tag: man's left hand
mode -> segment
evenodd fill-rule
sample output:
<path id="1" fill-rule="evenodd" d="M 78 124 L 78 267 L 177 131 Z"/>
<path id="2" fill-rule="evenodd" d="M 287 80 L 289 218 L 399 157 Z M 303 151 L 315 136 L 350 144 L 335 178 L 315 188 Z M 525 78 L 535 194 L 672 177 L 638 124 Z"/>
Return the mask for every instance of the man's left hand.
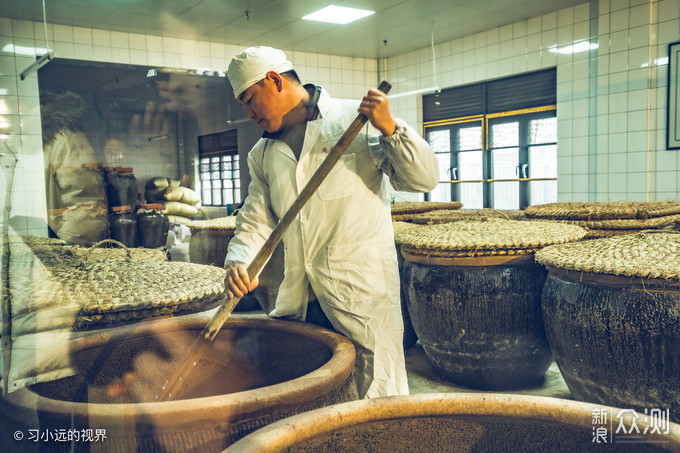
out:
<path id="1" fill-rule="evenodd" d="M 382 92 L 376 89 L 371 89 L 363 98 L 358 110 L 358 112 L 366 116 L 373 126 L 381 132 L 383 136 L 391 136 L 396 131 L 397 125 L 396 121 L 390 111 L 389 102 L 387 96 Z"/>

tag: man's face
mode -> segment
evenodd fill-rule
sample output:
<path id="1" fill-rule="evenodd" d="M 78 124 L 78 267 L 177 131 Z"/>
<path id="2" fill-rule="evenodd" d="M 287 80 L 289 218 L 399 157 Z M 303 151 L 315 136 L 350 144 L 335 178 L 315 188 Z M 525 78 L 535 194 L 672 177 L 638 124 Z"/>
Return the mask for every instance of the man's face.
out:
<path id="1" fill-rule="evenodd" d="M 246 89 L 239 97 L 238 101 L 243 107 L 251 120 L 255 121 L 261 128 L 271 133 L 278 131 L 282 126 L 282 121 L 283 115 L 287 112 L 283 112 L 280 105 L 280 94 L 274 82 L 268 77 Z"/>

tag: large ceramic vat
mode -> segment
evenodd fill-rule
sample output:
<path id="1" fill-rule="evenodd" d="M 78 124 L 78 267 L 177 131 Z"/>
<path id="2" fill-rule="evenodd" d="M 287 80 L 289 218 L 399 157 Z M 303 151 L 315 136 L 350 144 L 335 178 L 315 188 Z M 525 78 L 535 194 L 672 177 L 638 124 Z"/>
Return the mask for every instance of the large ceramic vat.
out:
<path id="1" fill-rule="evenodd" d="M 579 239 L 586 233 L 581 228 L 569 225 L 490 219 L 485 221 L 463 221 L 408 229 L 401 236 L 401 250 L 405 260 L 403 272 L 409 313 L 416 333 L 428 358 L 443 376 L 457 385 L 484 390 L 506 390 L 530 387 L 540 384 L 553 359 L 543 326 L 541 310 L 541 293 L 547 272 L 534 262 L 533 251 L 548 243 Z"/>
<path id="2" fill-rule="evenodd" d="M 546 332 L 560 370 L 573 397 L 585 401 L 633 408 L 642 413 L 654 410 L 667 410 L 672 420 L 680 421 L 680 280 L 678 274 L 680 267 L 680 233 L 656 231 L 638 233 L 546 248 L 537 254 L 537 259 L 548 268 L 549 274 L 544 287 L 542 306 Z"/>
<path id="3" fill-rule="evenodd" d="M 210 318 L 203 315 L 184 319 L 171 319 L 115 328 L 76 340 L 72 348 L 72 361 L 77 371 L 74 376 L 34 385 L 3 396 L 0 407 L 2 418 L 4 451 L 35 451 L 36 445 L 28 440 L 31 430 L 104 430 L 107 438 L 101 442 L 39 442 L 40 451 L 86 451 L 91 445 L 106 451 L 166 452 L 220 451 L 244 435 L 275 420 L 318 407 L 356 399 L 356 391 L 352 381 L 355 353 L 352 343 L 343 336 L 305 323 L 250 317 L 232 317 L 224 325 L 208 350 L 187 375 L 178 400 L 164 402 L 155 401 L 171 371 L 184 356 Z M 13 432 L 20 432 L 25 438 L 21 441 L 13 441 Z"/>
<path id="4" fill-rule="evenodd" d="M 231 446 L 224 453 L 337 452 L 368 453 L 429 452 L 542 452 L 583 452 L 587 451 L 646 452 L 680 451 L 680 425 L 669 423 L 659 433 L 651 432 L 651 424 L 641 420 L 635 421 L 637 427 L 648 432 L 638 436 L 629 436 L 633 421 L 629 413 L 616 408 L 548 397 L 494 394 L 425 394 L 380 398 L 343 403 L 297 415 L 271 424 L 247 436 Z"/>

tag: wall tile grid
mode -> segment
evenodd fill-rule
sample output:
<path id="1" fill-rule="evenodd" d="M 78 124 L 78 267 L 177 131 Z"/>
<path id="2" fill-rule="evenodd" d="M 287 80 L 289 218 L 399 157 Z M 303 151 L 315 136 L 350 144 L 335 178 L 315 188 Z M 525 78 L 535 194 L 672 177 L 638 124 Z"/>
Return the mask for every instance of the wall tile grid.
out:
<path id="1" fill-rule="evenodd" d="M 12 20 L 0 17 L 0 129 L 0 153 L 8 147 L 19 156 L 14 180 L 12 201 L 13 215 L 46 218 L 41 128 L 37 76 L 35 71 L 22 81 L 18 75 L 34 61 L 34 55 L 21 55 L 10 47 L 32 49 L 40 56 L 48 46 L 45 41 L 45 28 L 43 23 Z M 57 57 L 130 64 L 149 65 L 195 69 L 208 68 L 225 71 L 231 57 L 244 48 L 239 46 L 77 27 L 48 24 L 49 45 Z M 296 67 L 302 79 L 322 85 L 335 97 L 356 99 L 362 97 L 368 88 L 377 85 L 377 64 L 375 60 L 286 51 L 288 57 Z M 130 161 L 136 172 L 147 174 L 169 166 L 163 157 L 163 150 L 154 145 L 153 150 L 147 147 Z M 23 230 L 31 234 L 44 234 L 43 230 L 27 228 Z M 107 156 L 115 161 L 115 150 L 109 150 Z M 171 164 L 165 171 L 174 171 Z"/>
<path id="2" fill-rule="evenodd" d="M 651 200 L 678 199 L 680 192 L 678 151 L 665 149 L 667 64 L 647 64 L 667 56 L 667 44 L 680 40 L 680 0 L 593 0 L 594 13 L 591 20 L 591 3 L 586 3 L 434 46 L 436 75 L 432 75 L 431 48 L 389 58 L 385 64 L 396 93 L 432 86 L 434 78 L 442 88 L 472 83 L 557 66 L 558 144 L 558 199 L 562 201 Z M 422 109 L 419 103 L 420 94 L 392 102 L 397 115 L 422 128 Z M 594 32 L 591 41 L 599 46 L 589 52 L 566 54 L 550 52 L 550 48 L 562 48 L 574 42 L 587 41 Z"/>
<path id="3" fill-rule="evenodd" d="M 314 81 L 324 86 L 333 96 L 358 99 L 381 78 L 392 82 L 392 94 L 433 86 L 452 87 L 557 66 L 558 140 L 558 197 L 560 201 L 677 199 L 680 194 L 677 151 L 665 150 L 665 121 L 667 65 L 647 64 L 667 55 L 667 44 L 680 40 L 680 0 L 593 0 L 596 11 L 592 20 L 590 2 L 436 45 L 434 64 L 431 47 L 386 59 L 376 60 L 286 51 L 304 81 Z M 0 18 L 0 111 L 4 138 L 0 147 L 10 147 L 20 155 L 15 178 L 13 201 L 15 214 L 44 217 L 42 158 L 37 78 L 35 72 L 22 82 L 17 75 L 34 61 L 32 57 L 5 50 L 7 45 L 40 48 L 46 47 L 44 24 Z M 242 48 L 232 45 L 48 24 L 50 44 L 58 57 L 146 65 L 224 70 L 230 58 Z M 419 94 L 390 100 L 395 114 L 422 131 L 422 111 Z M 590 52 L 559 54 L 549 50 L 589 39 L 592 31 L 598 31 L 593 41 L 600 47 Z M 150 154 L 148 161 L 139 163 L 152 169 L 157 163 Z"/>

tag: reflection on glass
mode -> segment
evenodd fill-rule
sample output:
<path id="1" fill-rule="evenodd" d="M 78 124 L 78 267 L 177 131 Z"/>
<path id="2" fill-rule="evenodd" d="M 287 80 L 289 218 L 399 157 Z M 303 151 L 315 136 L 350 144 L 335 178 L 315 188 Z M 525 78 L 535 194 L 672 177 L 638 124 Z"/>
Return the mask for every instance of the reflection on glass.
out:
<path id="1" fill-rule="evenodd" d="M 482 130 L 481 126 L 475 126 L 471 127 L 464 127 L 459 130 L 459 150 L 463 151 L 470 150 L 476 150 L 482 148 Z"/>
<path id="2" fill-rule="evenodd" d="M 483 159 L 482 151 L 470 151 L 459 153 L 460 175 L 460 181 L 471 180 L 479 180 L 483 179 L 483 164 L 482 157 Z"/>
<path id="3" fill-rule="evenodd" d="M 550 145 L 532 146 L 529 147 L 529 166 L 532 178 L 557 178 L 557 144 L 548 144 Z M 550 203 L 557 201 L 557 181 L 552 180 L 550 181 L 530 181 L 530 204 L 534 205 Z M 542 123 L 548 129 L 556 130 L 556 123 Z M 552 137 L 552 132 L 544 134 L 545 136 Z"/>
<path id="4" fill-rule="evenodd" d="M 529 144 L 538 144 L 553 143 L 557 142 L 557 117 L 550 117 L 539 119 L 531 120 L 529 124 Z"/>
<path id="5" fill-rule="evenodd" d="M 430 142 L 431 147 L 435 153 L 450 153 L 450 130 L 438 130 L 436 131 L 430 131 L 427 137 L 429 144 Z"/>
<path id="6" fill-rule="evenodd" d="M 509 122 L 505 123 L 495 124 L 491 126 L 490 137 L 490 146 L 493 148 L 519 146 L 519 122 Z"/>
<path id="7" fill-rule="evenodd" d="M 436 153 L 435 155 L 437 158 L 439 166 L 439 182 L 445 181 L 449 181 L 452 177 L 450 167 L 451 157 L 449 153 L 444 154 L 440 153 Z"/>
<path id="8" fill-rule="evenodd" d="M 440 202 L 447 202 L 452 201 L 451 196 L 451 190 L 449 184 L 440 184 L 430 192 L 430 200 Z"/>
<path id="9" fill-rule="evenodd" d="M 519 181 L 508 181 L 504 182 L 493 182 L 493 205 L 494 209 L 499 209 L 514 210 L 519 209 Z"/>
<path id="10" fill-rule="evenodd" d="M 479 183 L 461 183 L 460 185 L 461 201 L 466 209 L 483 209 L 483 187 L 481 182 Z"/>
<path id="11" fill-rule="evenodd" d="M 479 181 L 483 179 L 483 156 L 482 151 L 468 151 L 459 153 L 460 176 L 459 177 L 461 181 L 471 181 L 469 180 Z M 479 209 L 483 208 L 483 184 L 480 182 L 473 182 L 465 183 L 461 182 L 460 187 L 460 200 L 465 208 L 470 209 Z"/>
<path id="12" fill-rule="evenodd" d="M 492 149 L 492 171 L 493 179 L 514 179 L 518 177 L 519 148 L 506 148 L 502 149 Z"/>
<path id="13" fill-rule="evenodd" d="M 531 177 L 536 178 L 557 178 L 557 146 L 553 144 L 549 145 L 537 146 L 529 146 L 529 166 L 531 170 Z"/>

